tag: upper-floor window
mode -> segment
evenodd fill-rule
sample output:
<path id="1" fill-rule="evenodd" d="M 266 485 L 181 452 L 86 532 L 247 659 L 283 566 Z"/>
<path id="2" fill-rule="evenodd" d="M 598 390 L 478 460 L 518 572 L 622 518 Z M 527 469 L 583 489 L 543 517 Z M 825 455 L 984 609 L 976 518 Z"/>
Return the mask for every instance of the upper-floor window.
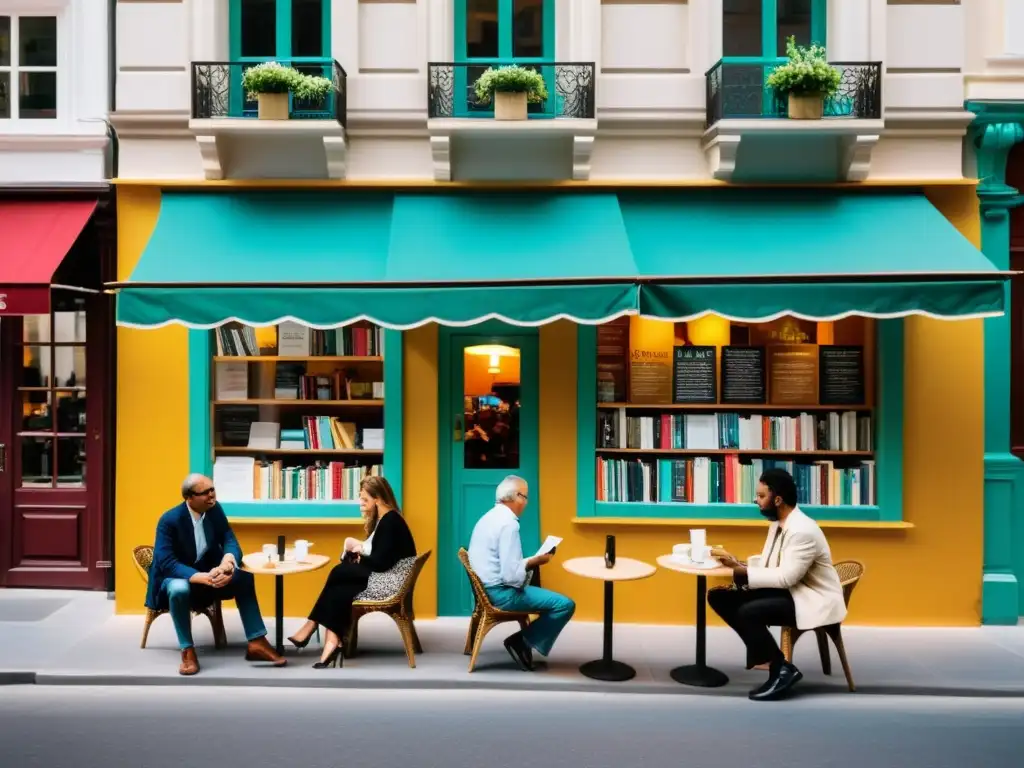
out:
<path id="1" fill-rule="evenodd" d="M 331 54 L 330 0 L 231 0 L 231 34 L 230 47 L 232 60 L 292 60 L 329 58 Z"/>
<path id="2" fill-rule="evenodd" d="M 787 38 L 794 36 L 798 45 L 825 44 L 826 30 L 826 0 L 723 0 L 723 57 L 760 57 L 771 58 L 785 56 Z"/>
<path id="3" fill-rule="evenodd" d="M 490 60 L 513 62 L 551 60 L 554 55 L 554 18 L 555 0 L 455 0 L 455 57 L 457 61 Z"/>
<path id="4" fill-rule="evenodd" d="M 57 115 L 58 49 L 58 25 L 56 16 L 16 15 L 0 15 L 0 120 L 56 119 Z"/>

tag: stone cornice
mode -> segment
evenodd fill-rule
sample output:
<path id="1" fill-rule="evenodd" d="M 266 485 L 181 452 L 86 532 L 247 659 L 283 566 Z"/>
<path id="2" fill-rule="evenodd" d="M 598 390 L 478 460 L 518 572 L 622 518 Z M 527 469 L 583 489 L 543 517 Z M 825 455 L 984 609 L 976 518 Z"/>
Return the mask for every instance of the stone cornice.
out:
<path id="1" fill-rule="evenodd" d="M 141 112 L 128 112 L 122 111 L 112 113 L 109 118 L 117 134 L 119 139 L 146 138 L 193 138 L 189 128 L 189 111 L 168 110 L 160 112 L 151 111 Z"/>

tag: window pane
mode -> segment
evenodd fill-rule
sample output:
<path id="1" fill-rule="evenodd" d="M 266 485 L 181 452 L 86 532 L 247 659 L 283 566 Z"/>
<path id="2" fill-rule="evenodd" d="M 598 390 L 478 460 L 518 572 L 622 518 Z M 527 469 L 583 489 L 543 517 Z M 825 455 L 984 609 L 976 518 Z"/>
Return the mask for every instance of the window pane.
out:
<path id="1" fill-rule="evenodd" d="M 50 383 L 51 351 L 48 346 L 24 346 L 23 353 L 23 362 L 21 379 L 19 385 L 23 387 L 48 387 Z"/>
<path id="2" fill-rule="evenodd" d="M 762 0 L 723 0 L 723 56 L 761 56 L 762 52 L 761 40 L 762 26 Z"/>
<path id="3" fill-rule="evenodd" d="M 23 340 L 27 343 L 45 343 L 50 341 L 50 319 L 49 315 L 30 315 L 23 318 Z"/>
<path id="4" fill-rule="evenodd" d="M 329 55 L 323 48 L 323 3 L 331 0 L 292 0 L 291 36 L 292 57 L 319 57 Z"/>
<path id="5" fill-rule="evenodd" d="M 83 487 L 85 483 L 86 460 L 85 449 L 85 437 L 59 437 L 57 441 L 57 464 L 58 470 L 57 487 Z"/>
<path id="6" fill-rule="evenodd" d="M 77 298 L 72 301 L 64 301 L 62 306 L 54 312 L 54 342 L 75 342 L 84 343 L 86 339 L 86 314 L 84 308 L 86 301 L 82 298 Z"/>
<path id="7" fill-rule="evenodd" d="M 811 0 L 786 0 L 778 5 L 777 48 L 777 55 L 782 56 L 786 55 L 786 42 L 789 36 L 795 36 L 797 45 L 808 46 L 811 41 Z"/>
<path id="8" fill-rule="evenodd" d="M 21 487 L 51 487 L 53 480 L 53 438 L 47 437 L 24 437 L 20 439 L 21 467 Z"/>
<path id="9" fill-rule="evenodd" d="M 55 393 L 56 401 L 56 431 L 63 433 L 84 433 L 86 429 L 86 393 L 82 390 L 71 391 L 59 391 Z"/>
<path id="10" fill-rule="evenodd" d="M 11 116 L 10 112 L 11 108 L 10 95 L 10 72 L 0 72 L 0 119 L 9 119 Z"/>
<path id="11" fill-rule="evenodd" d="M 19 432 L 47 432 L 52 430 L 53 425 L 50 394 L 46 392 L 22 392 L 22 409 Z"/>
<path id="12" fill-rule="evenodd" d="M 467 0 L 466 7 L 466 22 L 467 58 L 496 58 L 499 54 L 498 29 L 498 0 Z"/>
<path id="13" fill-rule="evenodd" d="M 11 65 L 11 17 L 0 16 L 0 67 L 7 67 Z"/>
<path id="14" fill-rule="evenodd" d="M 513 57 L 523 57 L 542 58 L 544 54 L 543 45 L 543 8 L 545 0 L 513 0 Z"/>
<path id="15" fill-rule="evenodd" d="M 481 345 L 467 348 L 464 353 L 464 466 L 468 469 L 519 469 L 519 443 L 520 349 L 498 345 Z"/>
<path id="16" fill-rule="evenodd" d="M 51 16 L 37 17 L 21 16 L 19 20 L 19 62 L 21 66 L 55 67 L 57 63 L 57 29 L 56 18 Z"/>
<path id="17" fill-rule="evenodd" d="M 276 55 L 276 0 L 241 0 L 241 29 L 240 52 L 242 57 L 272 57 Z"/>
<path id="18" fill-rule="evenodd" d="M 21 72 L 19 79 L 19 117 L 27 119 L 56 119 L 56 112 L 57 72 Z"/>
<path id="19" fill-rule="evenodd" d="M 54 387 L 84 387 L 86 382 L 85 346 L 75 346 L 73 347 L 55 347 L 54 352 L 55 378 Z"/>

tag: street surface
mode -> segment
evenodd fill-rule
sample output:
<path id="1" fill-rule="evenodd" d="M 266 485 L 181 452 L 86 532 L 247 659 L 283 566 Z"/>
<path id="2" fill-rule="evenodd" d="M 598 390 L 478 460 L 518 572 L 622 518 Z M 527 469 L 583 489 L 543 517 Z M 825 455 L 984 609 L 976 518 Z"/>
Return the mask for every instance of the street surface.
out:
<path id="1" fill-rule="evenodd" d="M 808 695 L 782 703 L 754 704 L 740 697 L 503 691 L 413 691 L 211 687 L 80 687 L 11 685 L 0 689 L 0 765 L 14 767 L 77 768 L 200 768 L 238 765 L 334 768 L 664 768 L 691 766 L 742 768 L 974 768 L 1019 765 L 1024 750 L 1024 698 L 991 698 L 830 694 Z"/>

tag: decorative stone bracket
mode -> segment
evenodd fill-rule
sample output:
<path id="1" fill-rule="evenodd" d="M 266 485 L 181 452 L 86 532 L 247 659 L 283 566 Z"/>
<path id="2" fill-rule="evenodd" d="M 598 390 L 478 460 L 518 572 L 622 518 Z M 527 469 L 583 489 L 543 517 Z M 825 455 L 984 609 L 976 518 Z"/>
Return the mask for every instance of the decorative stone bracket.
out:
<path id="1" fill-rule="evenodd" d="M 597 128 L 597 120 L 568 118 L 513 121 L 502 121 L 486 118 L 443 118 L 427 120 L 435 181 L 452 181 L 452 147 L 462 141 L 484 144 L 492 148 L 496 160 L 503 156 L 502 147 L 510 141 L 534 143 L 539 151 L 544 143 L 564 144 L 567 138 L 571 138 L 571 180 L 589 180 L 591 159 Z M 487 169 L 478 173 L 471 173 L 473 179 L 494 178 Z M 494 168 L 494 174 L 501 174 L 500 169 Z"/>
<path id="2" fill-rule="evenodd" d="M 316 178 L 345 179 L 347 162 L 347 142 L 344 128 L 333 120 L 263 120 L 247 118 L 223 118 L 219 119 L 194 119 L 189 121 L 189 127 L 196 140 L 201 156 L 205 179 L 281 177 L 281 172 L 269 163 L 262 163 L 258 153 L 246 153 L 244 144 L 248 140 L 273 141 L 280 153 L 289 157 L 290 171 L 284 171 L 292 178 Z M 307 160 L 304 165 L 297 157 L 315 157 L 317 153 L 294 153 L 296 143 L 308 143 L 312 141 L 322 142 L 324 161 Z M 245 157 L 244 172 L 228 166 L 237 166 L 241 157 Z"/>
<path id="3" fill-rule="evenodd" d="M 821 168 L 822 172 L 833 172 L 837 181 L 865 181 L 869 175 L 873 150 L 878 143 L 885 123 L 881 120 L 774 120 L 758 119 L 738 120 L 726 119 L 718 122 L 704 133 L 702 144 L 713 178 L 725 181 L 747 180 L 752 174 L 760 181 L 770 181 L 776 171 L 778 178 L 790 178 L 796 156 L 794 139 L 805 137 L 821 137 L 837 145 L 838 168 Z M 750 144 L 749 152 L 742 148 Z"/>

